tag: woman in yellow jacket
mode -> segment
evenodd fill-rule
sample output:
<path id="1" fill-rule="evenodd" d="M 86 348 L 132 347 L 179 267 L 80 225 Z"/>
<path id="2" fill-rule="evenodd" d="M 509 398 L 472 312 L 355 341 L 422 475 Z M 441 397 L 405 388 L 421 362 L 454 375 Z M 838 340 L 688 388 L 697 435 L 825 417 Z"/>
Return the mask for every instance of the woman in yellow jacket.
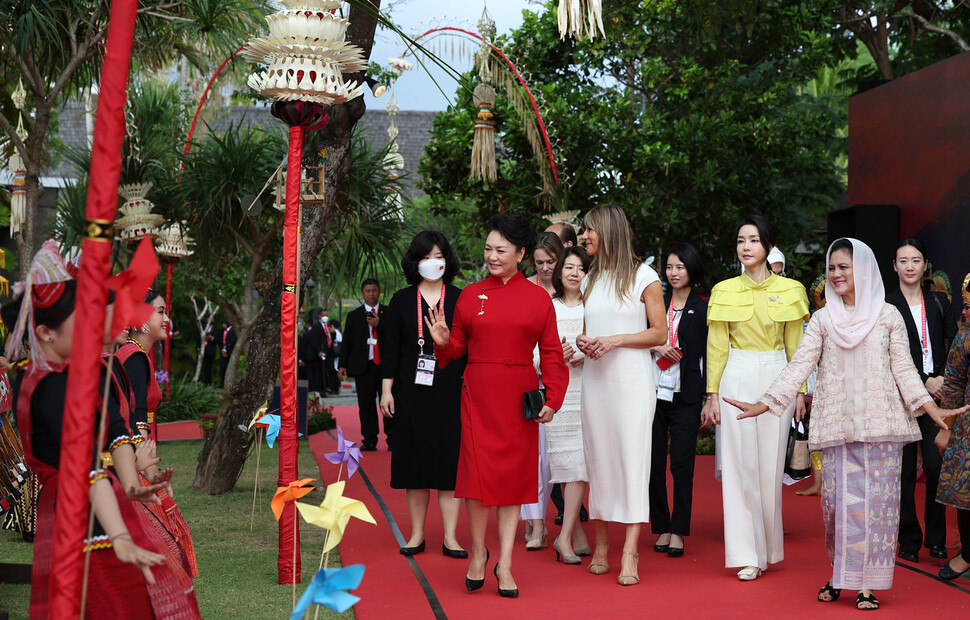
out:
<path id="1" fill-rule="evenodd" d="M 804 322 L 809 316 L 806 289 L 796 281 L 774 274 L 767 263 L 767 255 L 775 241 L 775 229 L 761 216 L 749 216 L 739 223 L 737 233 L 737 255 L 745 270 L 742 275 L 718 283 L 712 291 L 707 318 L 709 328 L 707 358 L 708 400 L 702 415 L 705 425 L 721 424 L 719 450 L 723 500 L 726 567 L 740 568 L 738 578 L 743 581 L 755 580 L 772 563 L 780 562 L 784 558 L 781 493 L 782 473 L 788 432 L 793 414 L 800 420 L 804 412 L 804 394 L 799 394 L 794 406 L 779 418 L 766 416 L 740 421 L 733 415 L 721 416 L 724 397 L 749 402 L 745 397 L 756 399 L 769 387 L 794 354 L 802 338 Z"/>

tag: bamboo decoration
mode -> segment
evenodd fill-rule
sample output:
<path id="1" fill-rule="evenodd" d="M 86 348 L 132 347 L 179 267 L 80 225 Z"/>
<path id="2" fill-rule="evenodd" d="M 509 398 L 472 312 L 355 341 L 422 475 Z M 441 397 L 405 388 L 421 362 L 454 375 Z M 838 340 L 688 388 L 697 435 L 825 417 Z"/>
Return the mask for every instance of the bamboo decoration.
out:
<path id="1" fill-rule="evenodd" d="M 496 123 L 492 111 L 495 101 L 495 91 L 491 85 L 482 83 L 476 86 L 473 96 L 473 100 L 478 109 L 474 127 L 474 137 L 471 164 L 471 177 L 482 180 L 486 183 L 494 182 L 497 178 L 497 167 L 495 157 L 495 129 Z"/>

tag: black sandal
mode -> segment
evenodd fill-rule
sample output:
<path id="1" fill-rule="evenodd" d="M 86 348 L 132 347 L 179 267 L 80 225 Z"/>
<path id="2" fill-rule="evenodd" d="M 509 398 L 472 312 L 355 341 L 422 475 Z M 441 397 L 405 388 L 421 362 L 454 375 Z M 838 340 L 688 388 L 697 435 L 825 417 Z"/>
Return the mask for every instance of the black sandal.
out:
<path id="1" fill-rule="evenodd" d="M 832 587 L 831 581 L 829 581 L 819 591 L 817 601 L 825 603 L 834 602 L 838 600 L 841 594 L 842 589 L 836 589 Z M 821 598 L 823 594 L 828 594 L 831 598 L 827 600 Z"/>
<path id="2" fill-rule="evenodd" d="M 879 609 L 880 604 L 874 594 L 863 595 L 860 591 L 857 596 L 856 605 L 857 609 L 865 611 L 875 610 Z M 862 607 L 863 602 L 874 606 L 868 607 Z"/>

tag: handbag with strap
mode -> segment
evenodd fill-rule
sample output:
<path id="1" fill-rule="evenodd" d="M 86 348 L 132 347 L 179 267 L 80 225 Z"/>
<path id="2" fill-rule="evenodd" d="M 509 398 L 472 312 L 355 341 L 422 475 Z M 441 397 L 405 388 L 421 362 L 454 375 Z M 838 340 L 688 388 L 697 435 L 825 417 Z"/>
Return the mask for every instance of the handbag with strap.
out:
<path id="1" fill-rule="evenodd" d="M 808 432 L 809 420 L 807 414 L 800 423 L 793 420 L 789 433 L 784 472 L 795 481 L 811 476 L 811 455 L 808 443 Z"/>

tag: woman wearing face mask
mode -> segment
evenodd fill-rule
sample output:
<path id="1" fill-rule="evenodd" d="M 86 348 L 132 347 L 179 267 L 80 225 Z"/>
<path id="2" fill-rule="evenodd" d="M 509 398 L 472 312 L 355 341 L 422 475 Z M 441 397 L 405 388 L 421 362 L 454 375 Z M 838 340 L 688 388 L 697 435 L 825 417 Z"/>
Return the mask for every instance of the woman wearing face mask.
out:
<path id="1" fill-rule="evenodd" d="M 806 290 L 800 283 L 774 274 L 768 266 L 768 251 L 775 243 L 774 229 L 762 216 L 753 215 L 742 220 L 736 229 L 736 253 L 746 272 L 715 285 L 708 306 L 707 382 L 708 402 L 701 414 L 705 425 L 720 424 L 720 446 L 726 567 L 741 567 L 736 576 L 743 581 L 756 580 L 770 564 L 784 559 L 781 484 L 786 441 L 793 414 L 799 421 L 804 414 L 804 396 L 800 393 L 795 399 L 795 410 L 790 409 L 782 416 L 739 421 L 734 415 L 722 416 L 724 397 L 749 401 L 758 397 L 782 371 L 795 352 L 804 332 L 803 322 L 809 316 Z"/>
<path id="2" fill-rule="evenodd" d="M 907 329 L 908 341 L 913 361 L 928 392 L 937 402 L 942 396 L 945 366 L 948 349 L 957 331 L 955 318 L 950 315 L 950 300 L 945 294 L 934 292 L 922 286 L 922 280 L 928 267 L 924 246 L 917 239 L 904 239 L 898 245 L 892 265 L 899 279 L 899 288 L 886 296 L 886 302 L 898 308 Z M 922 453 L 926 487 L 923 515 L 925 534 L 920 526 L 915 496 L 918 462 L 918 443 L 910 443 L 903 448 L 901 497 L 899 531 L 899 558 L 916 563 L 922 546 L 928 548 L 930 557 L 944 560 L 947 556 L 945 507 L 935 501 L 942 463 L 942 458 L 933 444 L 938 430 L 928 416 L 922 416 L 916 420 L 921 430 Z"/>
<path id="3" fill-rule="evenodd" d="M 934 425 L 945 428 L 944 418 L 963 413 L 968 407 L 946 411 L 936 405 L 924 387 L 911 358 L 902 317 L 892 305 L 884 302 L 884 286 L 872 249 L 858 240 L 842 238 L 830 245 L 827 263 L 826 306 L 814 314 L 797 351 L 787 366 L 754 405 L 728 398 L 723 399 L 743 412 L 739 414 L 722 410 L 722 420 L 753 418 L 769 411 L 774 418 L 782 417 L 798 390 L 817 366 L 818 372 L 809 436 L 810 447 L 822 449 L 822 509 L 827 550 L 834 569 L 829 580 L 818 593 L 817 600 L 826 603 L 837 601 L 843 587 L 858 590 L 856 608 L 864 611 L 880 608 L 873 591 L 892 587 L 900 494 L 900 467 L 902 446 L 919 438 L 920 432 L 914 418 L 925 412 Z"/>
<path id="4" fill-rule="evenodd" d="M 543 287 L 552 297 L 555 293 L 553 282 L 553 271 L 564 248 L 561 238 L 557 234 L 550 232 L 543 232 L 538 235 L 536 246 L 530 261 L 537 273 L 527 279 L 531 282 Z"/>
<path id="5" fill-rule="evenodd" d="M 395 440 L 391 463 L 391 488 L 406 489 L 411 528 L 410 538 L 400 553 L 409 557 L 426 549 L 425 524 L 432 489 L 436 489 L 444 530 L 441 552 L 450 558 L 467 558 L 467 553 L 458 542 L 456 533 L 461 501 L 454 496 L 460 439 L 460 395 L 464 358 L 442 368 L 435 364 L 433 342 L 423 319 L 432 307 L 442 310 L 448 324 L 452 324 L 460 290 L 450 284 L 461 267 L 444 234 L 436 231 L 424 231 L 415 236 L 401 262 L 406 281 L 411 285 L 394 294 L 382 319 L 385 329 L 382 363 L 383 380 L 381 406 L 382 415 L 395 421 Z"/>
<path id="6" fill-rule="evenodd" d="M 41 479 L 43 485 L 38 504 L 38 525 L 35 543 L 31 595 L 31 617 L 46 618 L 49 614 L 48 604 L 54 511 L 58 485 L 62 428 L 75 319 L 74 309 L 76 284 L 57 251 L 56 242 L 47 241 L 32 262 L 19 317 L 6 355 L 16 360 L 25 330 L 29 337 L 31 358 L 14 390 L 14 401 L 28 465 Z M 151 501 L 162 485 L 142 487 L 130 483 L 126 497 L 117 478 L 100 466 L 97 449 L 91 471 L 90 498 L 95 518 L 93 537 L 86 542 L 89 546 L 88 594 L 85 611 L 89 617 L 199 617 L 192 583 L 176 563 L 155 552 L 163 543 L 145 528 L 146 520 L 140 517 L 129 500 Z M 122 415 L 122 404 L 115 389 L 107 390 L 107 426 L 102 454 L 110 453 L 120 477 L 129 467 L 134 477 L 134 460 L 129 429 Z M 106 314 L 106 344 L 110 343 L 111 309 Z M 104 386 L 105 368 L 97 386 Z"/>

